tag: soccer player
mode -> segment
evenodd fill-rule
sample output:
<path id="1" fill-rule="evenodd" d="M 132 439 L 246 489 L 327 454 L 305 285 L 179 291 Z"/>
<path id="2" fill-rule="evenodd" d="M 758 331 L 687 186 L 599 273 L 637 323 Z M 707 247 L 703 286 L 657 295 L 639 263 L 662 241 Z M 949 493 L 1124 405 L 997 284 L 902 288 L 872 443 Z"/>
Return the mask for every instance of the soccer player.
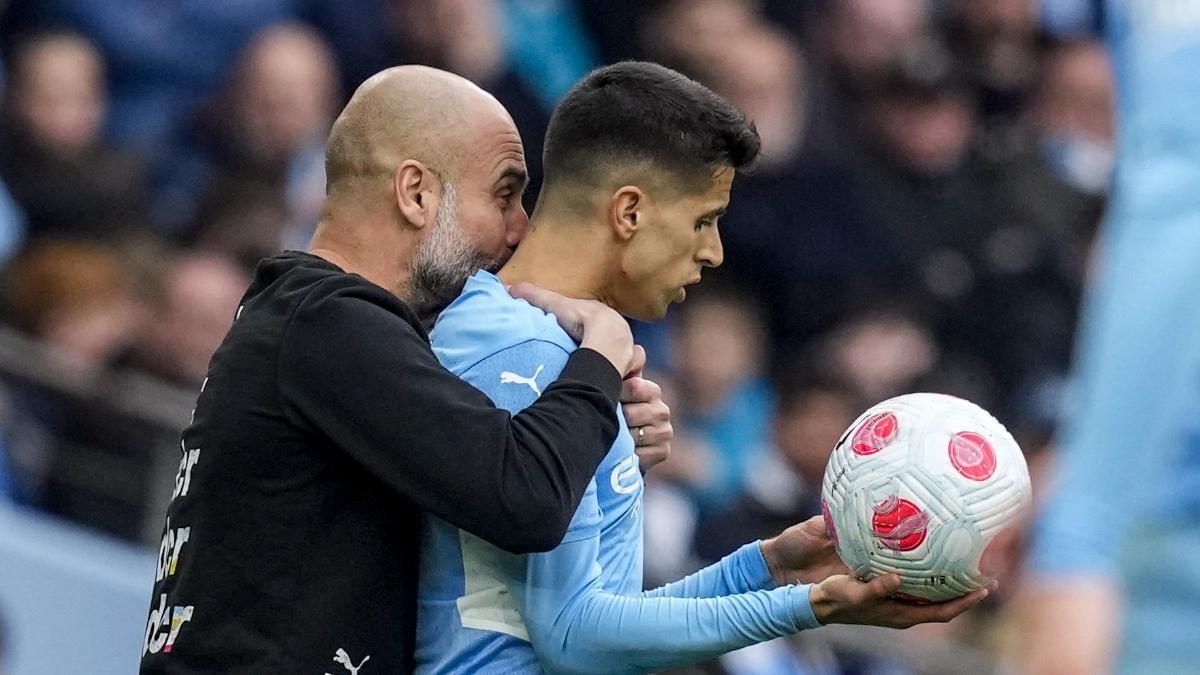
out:
<path id="1" fill-rule="evenodd" d="M 418 609 L 418 673 L 638 672 L 694 662 L 754 643 L 835 621 L 899 626 L 954 617 L 986 596 L 985 590 L 944 605 L 915 606 L 888 599 L 900 580 L 892 574 L 865 583 L 842 574 L 825 577 L 840 568 L 818 517 L 768 541 L 750 543 L 715 565 L 665 587 L 642 593 L 642 484 L 631 435 L 620 436 L 601 465 L 560 546 L 546 554 L 510 555 L 432 516 L 425 521 Z M 728 204 L 734 175 L 757 156 L 760 141 L 748 118 L 705 87 L 659 65 L 631 62 L 598 69 L 575 86 L 555 109 L 545 141 L 545 182 L 527 237 L 498 276 L 480 271 L 440 317 L 431 334 L 436 354 L 446 367 L 486 393 L 496 404 L 515 412 L 531 404 L 566 362 L 576 346 L 549 315 L 509 296 L 504 285 L 530 282 L 570 297 L 599 299 L 634 319 L 655 320 L 686 297 L 685 286 L 700 281 L 702 269 L 722 264 L 718 220 Z M 791 585 L 796 580 L 820 582 L 812 585 Z"/>
<path id="2" fill-rule="evenodd" d="M 1092 17 L 1104 26 L 1116 78 L 1118 137 L 1117 165 L 1108 217 L 1101 230 L 1095 280 L 1084 309 L 1079 335 L 1075 406 L 1063 420 L 1056 488 L 1037 525 L 1031 551 L 1029 592 L 1025 597 L 1025 672 L 1037 674 L 1130 673 L 1200 673 L 1200 565 L 1200 340 L 1200 118 L 1200 1 L 1054 0 L 1044 7 L 1058 17 Z"/>
<path id="3" fill-rule="evenodd" d="M 340 673 L 335 658 L 352 671 L 400 673 L 412 670 L 421 510 L 434 513 L 498 545 L 517 551 L 548 550 L 560 541 L 597 467 L 619 432 L 616 404 L 622 393 L 621 375 L 637 368 L 629 326 L 616 312 L 593 301 L 572 301 L 554 310 L 583 340 L 555 382 L 542 378 L 543 397 L 516 416 L 495 407 L 483 394 L 440 366 L 428 343 L 424 321 L 455 296 L 469 273 L 505 255 L 528 225 L 518 199 L 525 167 L 519 137 L 510 116 L 496 100 L 465 79 L 429 68 L 403 67 L 382 72 L 362 85 L 333 127 L 327 150 L 328 195 L 310 253 L 288 252 L 262 261 L 201 388 L 192 424 L 183 432 L 179 469 L 160 549 L 152 602 L 144 633 L 141 673 Z M 471 246 L 446 246 L 444 222 L 454 219 Z"/>

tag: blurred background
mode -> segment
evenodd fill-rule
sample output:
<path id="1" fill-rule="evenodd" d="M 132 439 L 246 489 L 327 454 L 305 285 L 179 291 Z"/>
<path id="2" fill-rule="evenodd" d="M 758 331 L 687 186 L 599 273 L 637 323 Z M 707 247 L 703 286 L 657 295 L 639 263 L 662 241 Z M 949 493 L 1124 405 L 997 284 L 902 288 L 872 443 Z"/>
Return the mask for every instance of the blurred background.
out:
<path id="1" fill-rule="evenodd" d="M 178 435 L 257 260 L 285 248 L 306 248 L 324 195 L 323 144 L 331 122 L 359 82 L 391 64 L 422 63 L 458 72 L 491 92 L 509 109 L 522 133 L 532 176 L 526 207 L 536 201 L 542 139 L 553 103 L 590 68 L 629 57 L 659 61 L 710 86 L 752 116 L 763 138 L 764 159 L 739 181 L 722 228 L 727 260 L 664 323 L 636 327 L 673 410 L 677 437 L 672 458 L 646 477 L 647 585 L 671 580 L 819 512 L 819 486 L 827 455 L 845 427 L 867 406 L 894 394 L 920 390 L 958 394 L 991 409 L 1026 451 L 1037 495 L 1054 456 L 1051 440 L 1064 405 L 1079 303 L 1114 166 L 1113 89 L 1109 63 L 1088 16 L 1057 12 L 1048 0 L 176 0 L 0 0 L 0 500 L 14 504 L 0 515 L 0 672 L 39 673 L 46 655 L 73 642 L 92 672 L 131 672 L 139 651 L 166 507 L 178 462 Z M 1014 571 L 984 607 L 953 623 L 910 630 L 825 629 L 738 652 L 688 673 L 983 673 L 1006 669 L 1020 655 L 1009 599 L 1022 584 Z M 60 603 L 73 609 L 66 623 L 48 609 Z"/>

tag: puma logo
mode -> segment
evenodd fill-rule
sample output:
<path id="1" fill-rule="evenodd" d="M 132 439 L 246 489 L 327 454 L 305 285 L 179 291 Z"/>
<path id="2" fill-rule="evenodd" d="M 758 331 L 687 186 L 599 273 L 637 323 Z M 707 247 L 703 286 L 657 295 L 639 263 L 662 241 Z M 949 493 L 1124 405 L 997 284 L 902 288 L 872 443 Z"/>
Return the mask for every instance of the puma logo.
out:
<path id="1" fill-rule="evenodd" d="M 338 648 L 332 660 L 340 664 L 353 675 L 357 675 L 359 671 L 370 658 L 369 655 L 363 658 L 358 666 L 354 666 L 347 652 L 343 648 Z M 327 672 L 325 675 L 329 675 Z"/>
<path id="2" fill-rule="evenodd" d="M 537 378 L 544 368 L 544 364 L 538 366 L 534 374 L 528 378 L 510 371 L 505 371 L 500 374 L 500 380 L 501 384 L 523 384 L 528 386 L 533 390 L 536 395 L 540 396 L 541 391 L 536 382 Z"/>

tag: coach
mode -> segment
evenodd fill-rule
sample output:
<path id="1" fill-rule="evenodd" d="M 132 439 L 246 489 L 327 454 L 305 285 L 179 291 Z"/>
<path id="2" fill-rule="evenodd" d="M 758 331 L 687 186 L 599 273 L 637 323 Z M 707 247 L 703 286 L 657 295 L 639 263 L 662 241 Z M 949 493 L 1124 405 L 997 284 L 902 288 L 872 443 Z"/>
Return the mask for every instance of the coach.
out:
<path id="1" fill-rule="evenodd" d="M 183 432 L 179 469 L 165 528 L 143 646 L 141 673 L 397 673 L 411 670 L 421 509 L 512 552 L 546 551 L 559 543 L 593 473 L 619 432 L 616 408 L 624 377 L 640 367 L 625 320 L 601 304 L 556 297 L 539 300 L 582 345 L 529 409 L 511 417 L 474 387 L 441 368 L 430 349 L 425 329 L 476 269 L 503 264 L 529 224 L 519 199 L 527 177 L 521 141 L 508 113 L 495 99 L 462 78 L 424 67 L 400 67 L 379 73 L 361 86 L 333 126 L 327 149 L 327 198 L 310 253 L 289 252 L 263 261 L 210 368 L 189 427 Z M 662 457 L 671 433 L 666 409 L 653 385 L 635 378 L 626 383 L 627 413 L 652 457 Z"/>

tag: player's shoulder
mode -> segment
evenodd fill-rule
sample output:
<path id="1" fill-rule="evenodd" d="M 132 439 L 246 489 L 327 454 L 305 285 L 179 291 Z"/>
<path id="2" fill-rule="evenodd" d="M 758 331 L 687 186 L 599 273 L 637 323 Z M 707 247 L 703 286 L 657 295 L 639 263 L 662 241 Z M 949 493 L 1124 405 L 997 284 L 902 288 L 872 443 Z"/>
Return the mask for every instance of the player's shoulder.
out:
<path id="1" fill-rule="evenodd" d="M 457 367 L 461 369 L 497 353 L 526 344 L 538 344 L 550 348 L 556 347 L 569 354 L 577 346 L 562 329 L 554 317 L 522 300 L 512 298 L 496 276 L 481 270 L 468 280 L 461 295 L 442 312 L 430 334 L 431 342 L 441 361 L 453 370 Z"/>

